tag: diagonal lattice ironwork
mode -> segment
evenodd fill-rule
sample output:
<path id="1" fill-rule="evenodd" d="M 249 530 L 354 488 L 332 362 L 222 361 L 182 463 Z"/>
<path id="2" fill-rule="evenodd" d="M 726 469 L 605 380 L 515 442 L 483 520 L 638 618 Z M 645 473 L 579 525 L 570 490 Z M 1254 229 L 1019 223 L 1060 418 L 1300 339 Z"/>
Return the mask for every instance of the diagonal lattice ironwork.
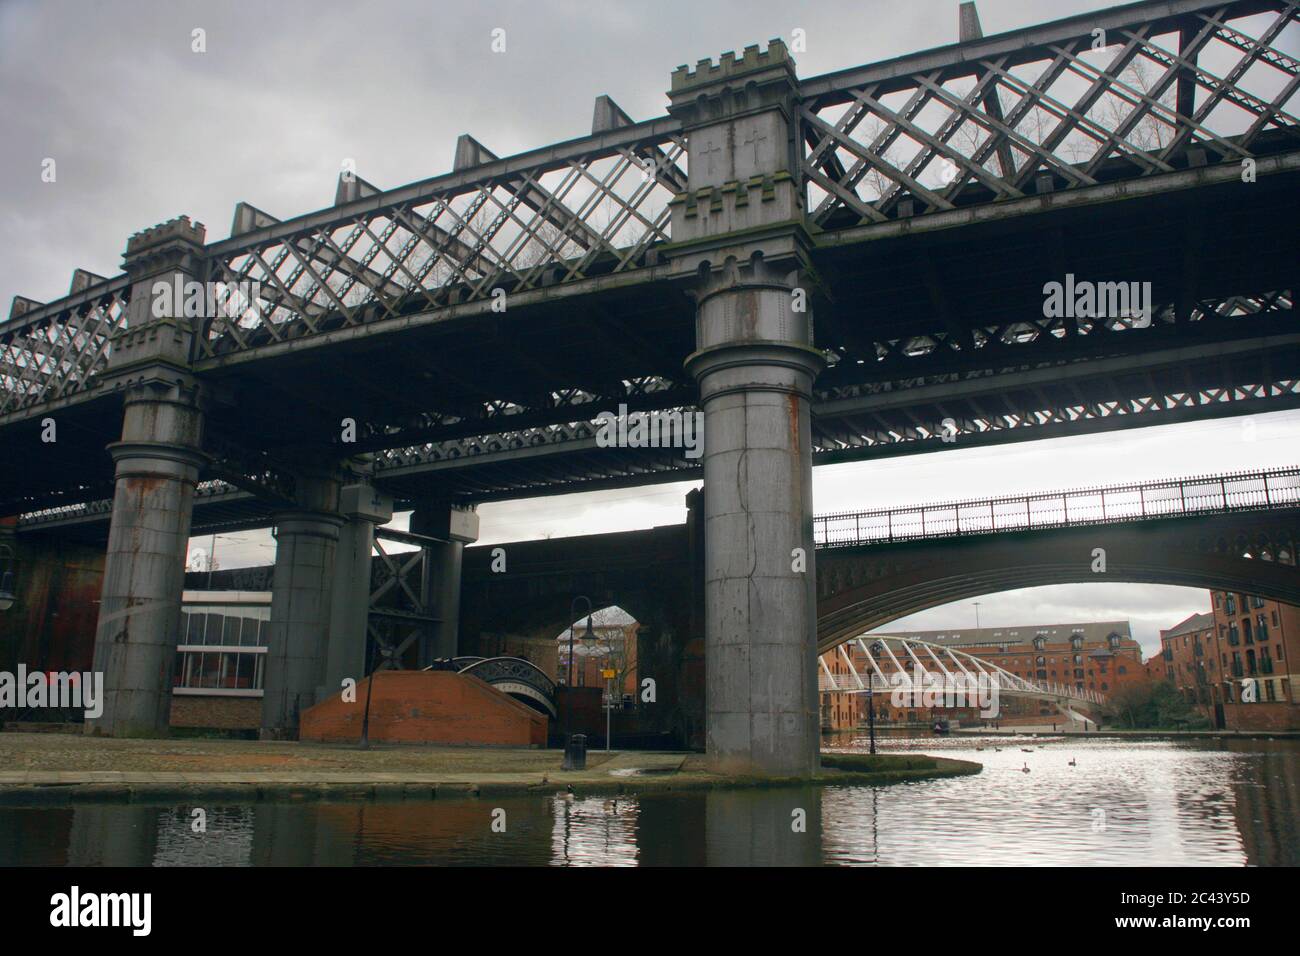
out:
<path id="1" fill-rule="evenodd" d="M 517 293 L 645 266 L 652 246 L 668 240 L 669 200 L 685 188 L 686 141 L 671 122 L 657 121 L 580 142 L 570 149 L 544 149 L 536 159 L 499 160 L 369 199 L 266 228 L 211 247 L 211 281 L 256 285 L 261 295 L 242 312 L 212 319 L 200 341 L 200 358 L 490 298 L 498 291 Z"/>
<path id="2" fill-rule="evenodd" d="M 95 375 L 106 366 L 112 336 L 126 327 L 130 288 L 125 276 L 102 282 L 50 305 L 42 306 L 0 324 L 0 417 L 71 397 L 92 387 Z"/>
<path id="3" fill-rule="evenodd" d="M 1062 22 L 1059 33 L 1022 45 L 1001 44 L 996 38 L 967 44 L 962 56 L 912 72 L 895 63 L 808 82 L 800 109 L 809 218 L 824 228 L 876 223 L 989 202 L 1172 172 L 1207 163 L 1241 162 L 1300 145 L 1300 60 L 1278 46 L 1294 40 L 1300 5 L 1293 0 L 1270 3 L 1193 3 L 1150 5 L 1133 10 L 1134 20 L 1098 29 L 1088 17 Z"/>
<path id="4" fill-rule="evenodd" d="M 873 338 L 866 341 L 866 358 L 858 358 L 853 376 L 878 380 L 886 373 L 912 377 L 921 365 L 941 365 L 944 360 L 965 357 L 971 362 L 993 367 L 1005 362 L 1009 367 L 1031 358 L 1034 352 L 1045 353 L 1071 340 L 1101 349 L 1112 346 L 1119 348 L 1130 346 L 1133 336 L 1170 332 L 1183 321 L 1188 329 L 1232 328 L 1239 335 L 1251 319 L 1275 317 L 1286 319 L 1295 317 L 1295 290 L 1280 290 L 1189 302 L 1184 304 L 1174 299 L 1153 302 L 1150 317 L 1109 316 L 1073 317 L 1012 316 L 995 324 L 978 326 L 961 336 L 938 330 L 897 338 Z M 822 383 L 823 388 L 834 389 L 829 380 Z"/>

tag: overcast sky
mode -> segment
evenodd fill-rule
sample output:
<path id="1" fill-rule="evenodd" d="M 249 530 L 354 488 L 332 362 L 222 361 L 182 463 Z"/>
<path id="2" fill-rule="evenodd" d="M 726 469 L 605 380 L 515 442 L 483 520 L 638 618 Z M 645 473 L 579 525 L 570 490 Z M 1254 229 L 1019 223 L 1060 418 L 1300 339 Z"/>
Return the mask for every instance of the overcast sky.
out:
<path id="1" fill-rule="evenodd" d="M 0 0 L 0 167 L 6 194 L 0 217 L 0 303 L 17 293 L 44 301 L 66 294 L 73 267 L 116 276 L 128 235 L 182 213 L 207 224 L 209 242 L 227 236 L 234 207 L 241 200 L 284 218 L 330 204 L 341 164 L 351 158 L 361 176 L 386 189 L 450 170 L 455 138 L 468 131 L 500 156 L 587 134 L 595 96 L 607 93 L 636 120 L 663 115 L 673 68 L 803 29 L 808 49 L 795 57 L 805 77 L 954 42 L 957 35 L 957 0 L 862 0 L 801 5 L 788 0 L 611 2 L 242 2 Z M 1295 463 L 1300 415 L 1214 422 L 821 468 L 815 473 L 816 510 L 831 511 Z M 1157 631 L 1209 606 L 1204 592 L 1173 588 L 1079 585 L 988 596 L 980 608 L 984 624 L 1025 624 L 1127 618 L 1150 651 Z M 483 541 L 504 541 L 680 522 L 686 484 L 483 507 Z M 979 10 L 986 35 L 1109 6 L 1106 0 L 982 0 Z M 268 563 L 275 553 L 266 534 L 217 542 L 219 564 Z M 891 626 L 942 627 L 975 623 L 969 603 L 934 610 Z M 492 30 L 505 29 L 506 52 L 491 52 Z M 55 182 L 41 181 L 44 160 L 55 159 Z M 194 30 L 203 30 L 207 52 L 192 52 Z"/>

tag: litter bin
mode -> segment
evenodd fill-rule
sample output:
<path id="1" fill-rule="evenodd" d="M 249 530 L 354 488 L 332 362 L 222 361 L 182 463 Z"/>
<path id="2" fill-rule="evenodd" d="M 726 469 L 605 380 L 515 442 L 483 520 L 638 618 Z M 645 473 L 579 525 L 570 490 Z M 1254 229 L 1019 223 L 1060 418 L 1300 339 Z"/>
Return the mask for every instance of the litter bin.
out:
<path id="1" fill-rule="evenodd" d="M 586 756 L 586 734 L 573 734 L 568 737 L 565 748 L 564 758 L 562 770 L 585 770 Z"/>

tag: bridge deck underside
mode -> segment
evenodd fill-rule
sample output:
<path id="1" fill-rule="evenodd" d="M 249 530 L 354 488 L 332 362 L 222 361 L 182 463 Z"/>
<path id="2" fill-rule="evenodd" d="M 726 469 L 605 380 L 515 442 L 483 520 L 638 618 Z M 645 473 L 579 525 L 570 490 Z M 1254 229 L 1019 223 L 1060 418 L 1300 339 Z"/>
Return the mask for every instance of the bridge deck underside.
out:
<path id="1" fill-rule="evenodd" d="M 1292 228 L 1300 213 L 1300 172 L 1282 172 L 1249 184 L 1234 181 L 1056 209 L 874 240 L 867 231 L 850 245 L 829 234 L 816 256 L 821 285 L 813 290 L 819 343 L 841 357 L 818 381 L 813 452 L 821 463 L 1292 407 L 1299 403 L 1300 346 L 1289 296 L 1297 285 Z M 441 321 L 322 346 L 309 339 L 266 360 L 213 366 L 203 373 L 216 385 L 206 431 L 218 449 L 237 449 L 233 462 L 219 452 L 208 478 L 239 474 L 239 458 L 273 464 L 289 451 L 342 454 L 400 448 L 379 454 L 379 485 L 404 502 L 435 494 L 482 501 L 697 477 L 695 463 L 678 450 L 598 448 L 590 421 L 599 412 L 681 407 L 696 400 L 680 364 L 694 347 L 693 307 L 681 288 L 646 269 L 613 288 Z M 120 429 L 119 401 L 92 391 L 87 399 L 56 410 L 58 443 L 42 445 L 38 418 L 0 428 L 0 460 L 23 462 L 0 488 L 0 512 L 28 511 L 62 502 L 108 498 L 112 466 L 104 449 Z M 1107 323 L 1044 318 L 1044 284 L 1069 274 L 1095 281 L 1150 281 L 1156 314 L 1148 328 L 1107 328 Z M 357 421 L 357 443 L 339 442 L 344 418 Z M 958 441 L 940 444 L 945 418 L 957 423 Z M 215 500 L 196 509 L 195 529 L 208 528 L 204 512 Z M 214 524 L 240 519 L 226 512 Z"/>

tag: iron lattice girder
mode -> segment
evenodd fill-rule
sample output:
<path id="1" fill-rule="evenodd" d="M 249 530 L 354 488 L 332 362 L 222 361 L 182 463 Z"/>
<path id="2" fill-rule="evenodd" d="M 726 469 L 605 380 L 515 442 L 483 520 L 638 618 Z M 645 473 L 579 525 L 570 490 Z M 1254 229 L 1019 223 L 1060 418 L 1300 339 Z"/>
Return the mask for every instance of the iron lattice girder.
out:
<path id="1" fill-rule="evenodd" d="M 47 306 L 0 325 L 0 419 L 27 409 L 35 409 L 86 390 L 106 362 L 112 336 L 126 326 L 130 289 L 125 276 L 68 296 L 56 306 Z"/>
<path id="2" fill-rule="evenodd" d="M 879 380 L 828 380 L 818 389 L 813 408 L 815 461 L 825 463 L 1014 440 L 1024 436 L 1080 433 L 1134 424 L 1187 420 L 1300 405 L 1300 345 L 1288 330 L 1289 299 L 1274 294 L 1202 303 L 1193 322 L 1177 323 L 1166 313 L 1148 328 L 1095 329 L 1081 339 L 1095 342 L 1089 358 L 1051 332 L 1051 322 L 1031 336 L 1010 339 L 994 364 L 963 365 L 964 358 L 935 343 L 914 355 L 891 348 L 911 374 Z M 681 450 L 599 448 L 595 418 L 573 419 L 605 408 L 583 400 L 553 410 L 557 423 L 512 429 L 519 417 L 501 413 L 491 434 L 451 437 L 381 452 L 377 461 L 380 483 L 398 498 L 417 498 L 426 481 L 450 481 L 461 497 L 478 500 L 695 478 L 699 461 L 685 459 Z M 243 487 L 285 487 L 272 460 L 231 443 L 229 456 L 216 449 L 214 473 L 247 473 Z M 680 394 L 668 390 L 642 395 L 646 411 L 673 407 Z M 27 512 L 68 500 L 50 497 L 27 504 L 15 498 L 11 510 Z M 1252 335 L 1242 337 L 1236 323 L 1251 323 Z"/>
<path id="3" fill-rule="evenodd" d="M 1288 107 L 1300 83 L 1300 62 L 1273 44 L 1297 15 L 1297 3 L 1180 1 L 1131 5 L 803 81 L 800 85 L 808 183 L 826 193 L 813 202 L 812 221 L 825 224 L 846 209 L 861 221 L 878 222 L 897 215 L 901 195 L 917 197 L 928 214 L 953 208 L 973 181 L 988 191 L 985 200 L 1018 198 L 1036 172 L 1051 171 L 1067 189 L 1093 185 L 1105 164 L 1119 159 L 1132 167 L 1117 174 L 1142 177 L 1173 170 L 1174 155 L 1192 140 L 1224 159 L 1251 158 L 1257 137 L 1269 126 L 1294 133 L 1300 121 Z M 517 291 L 586 279 L 602 256 L 614 272 L 643 268 L 650 245 L 668 239 L 666 201 L 684 189 L 684 141 L 675 120 L 663 119 L 629 126 L 351 201 L 328 210 L 265 226 L 208 246 L 210 280 L 260 281 L 265 295 L 255 310 L 209 322 L 196 357 L 246 351 L 343 327 L 362 325 L 487 296 L 500 284 Z M 96 351 L 82 369 L 70 353 L 50 362 L 10 354 L 0 409 L 43 399 L 48 390 L 80 390 L 103 359 Z M 1164 94 L 1180 82 L 1206 93 L 1190 116 L 1164 103 Z M 1276 73 L 1282 85 L 1270 101 L 1242 84 L 1258 65 Z M 1235 134 L 1210 122 L 1223 103 L 1251 116 L 1249 128 Z M 1123 74 L 1135 61 L 1151 64 L 1161 75 L 1142 89 Z M 1130 141 L 1131 133 L 1154 126 L 1169 134 L 1155 151 Z M 69 312 L 75 296 L 34 310 L 23 326 Z M 1088 60 L 1096 28 L 1119 42 L 1118 52 Z M 923 174 L 940 158 L 956 167 L 950 182 L 926 185 Z M 1083 163 L 1062 151 L 1074 132 L 1097 146 Z M 863 197 L 856 189 L 869 169 L 886 178 L 879 198 Z M 1051 117 L 1051 129 L 1035 140 L 1020 127 L 1036 114 Z M 867 142 L 854 140 L 853 133 L 871 117 L 885 124 Z M 1102 101 L 1122 104 L 1109 124 L 1089 114 Z M 889 156 L 902 140 L 916 147 L 901 168 Z M 881 97 L 911 91 L 902 109 L 889 108 Z M 120 277 L 79 293 L 101 295 L 125 281 Z M 831 124 L 820 114 L 846 104 L 851 108 Z M 834 156 L 842 148 L 855 158 L 847 169 Z M 1034 79 L 1019 75 L 1036 63 L 1044 67 Z M 962 130 L 978 130 L 972 142 L 960 143 Z M 1228 65 L 1218 74 L 1205 65 L 1210 59 Z M 948 111 L 942 119 L 925 116 L 931 107 Z M 44 386 L 54 369 L 67 373 Z M 952 87 L 969 79 L 970 91 Z"/>
<path id="4" fill-rule="evenodd" d="M 667 240 L 668 200 L 684 186 L 685 143 L 672 121 L 655 121 L 600 134 L 589 139 L 485 165 L 351 203 L 327 216 L 312 216 L 272 226 L 211 247 L 218 274 L 227 281 L 260 281 L 265 299 L 262 307 L 234 320 L 216 319 L 202 338 L 201 357 L 408 314 L 412 303 L 421 311 L 489 297 L 497 287 L 514 292 L 586 278 L 593 269 L 614 273 L 641 265 L 651 244 Z M 331 261 L 321 262 L 323 247 Z"/>
<path id="5" fill-rule="evenodd" d="M 1226 161 L 1250 158 L 1260 133 L 1270 125 L 1295 135 L 1300 119 L 1288 108 L 1300 83 L 1296 59 L 1274 48 L 1273 42 L 1297 17 L 1296 2 L 1272 3 L 1197 3 L 1136 5 L 815 79 L 801 83 L 805 176 L 814 189 L 810 219 L 823 226 L 847 212 L 861 222 L 879 222 L 899 214 L 898 201 L 905 194 L 924 203 L 921 213 L 941 212 L 966 201 L 961 195 L 972 180 L 988 191 L 979 201 L 1017 198 L 1037 174 L 1050 173 L 1067 189 L 1094 185 L 1105 167 L 1108 179 L 1172 172 L 1176 155 L 1192 141 Z M 1281 90 L 1269 101 L 1239 84 L 1251 68 L 1261 63 L 1276 72 Z M 1164 101 L 1166 92 L 1180 81 L 1208 94 L 1190 116 Z M 1223 103 L 1250 117 L 1249 126 L 1212 120 Z M 1094 31 L 1100 29 L 1119 46 L 1093 50 Z M 1206 58 L 1231 64 L 1222 76 L 1205 66 Z M 890 108 L 883 99 L 909 93 L 901 108 Z M 857 188 L 874 170 L 873 197 Z M 1143 89 L 1145 64 L 1161 73 Z M 1171 49 L 1157 42 L 1163 35 L 1177 38 Z M 854 159 L 848 168 L 836 157 L 842 151 Z M 1261 30 L 1247 31 L 1262 16 L 1267 22 Z M 1034 79 L 1026 75 L 1035 64 L 1041 68 Z M 940 162 L 950 164 L 942 178 Z"/>
<path id="6" fill-rule="evenodd" d="M 1292 102 L 1300 81 L 1300 60 L 1277 47 L 1283 30 L 1297 20 L 1297 2 L 1163 0 L 1122 7 L 803 81 L 799 85 L 804 185 L 813 194 L 810 219 L 836 224 L 861 220 L 918 234 L 975 204 L 1023 214 L 1025 203 L 1043 203 L 1115 189 L 1129 183 L 1169 183 L 1186 190 L 1237 174 L 1225 165 L 1196 170 L 1190 146 L 1228 162 L 1259 156 L 1261 171 L 1293 175 L 1298 126 Z M 496 286 L 509 288 L 522 309 L 555 287 L 587 297 L 600 281 L 663 283 L 652 249 L 669 238 L 667 200 L 685 189 L 685 139 L 677 121 L 666 118 L 619 128 L 354 200 L 317 213 L 268 224 L 206 247 L 206 279 L 262 283 L 258 308 L 207 322 L 194 361 L 203 376 L 232 359 L 259 359 L 277 349 L 333 340 L 341 331 L 367 337 L 485 304 Z M 518 402 L 486 394 L 478 408 L 415 410 L 400 422 L 363 422 L 367 447 L 424 440 L 418 449 L 398 452 L 389 478 L 421 463 L 540 447 L 579 451 L 584 458 L 533 481 L 506 465 L 483 479 L 464 477 L 464 494 L 504 495 L 523 488 L 578 486 L 694 473 L 689 461 L 591 455 L 577 414 L 596 388 L 602 400 L 620 400 L 610 383 L 586 382 Z M 120 275 L 0 323 L 0 419 L 29 416 L 95 396 L 110 337 L 124 326 L 129 283 Z M 1174 388 L 1155 381 L 1135 400 L 1131 382 L 1109 397 L 1096 390 L 1068 402 L 1057 394 L 1000 392 L 951 412 L 979 436 L 1029 425 L 1073 424 L 1169 410 L 1212 410 L 1215 403 L 1293 400 L 1294 375 L 1260 366 L 1244 388 Z M 874 362 L 868 378 L 895 381 L 946 365 L 958 374 L 980 363 L 1009 367 L 1028 345 L 1060 331 L 1035 321 L 962 328 L 968 305 L 949 298 L 946 334 L 922 332 L 870 341 L 862 357 Z M 820 459 L 856 449 L 886 452 L 933 437 L 931 409 L 903 408 L 894 416 L 818 417 Z M 1217 304 L 1192 316 L 1190 284 L 1178 292 L 1180 317 L 1196 322 L 1223 309 Z M 848 229 L 817 237 L 831 246 L 875 239 Z M 1042 172 L 1050 172 L 1059 197 L 1028 194 Z M 1094 29 L 1105 29 L 1112 46 L 1099 55 L 1088 51 Z M 834 369 L 824 380 L 826 393 L 856 384 Z M 948 183 L 927 178 L 940 158 L 956 170 Z M 1135 63 L 1156 71 L 1151 81 L 1125 73 Z M 877 177 L 878 197 L 861 192 L 868 173 Z M 1223 300 L 1234 313 L 1259 297 Z M 1134 138 L 1143 131 L 1156 136 L 1155 146 Z M 1091 151 L 1081 157 L 1070 152 L 1081 142 Z M 1197 275 L 1195 256 L 1183 271 Z"/>
<path id="7" fill-rule="evenodd" d="M 372 550 L 371 584 L 367 632 L 381 655 L 376 669 L 389 669 L 400 666 L 400 660 L 408 648 L 442 620 L 433 606 L 433 596 L 427 593 L 426 552 L 420 545 L 442 543 L 437 539 L 382 528 L 376 530 Z M 392 551 L 393 544 L 400 546 L 415 546 L 414 550 Z"/>
<path id="8" fill-rule="evenodd" d="M 832 189 L 814 208 L 814 221 L 828 220 L 843 206 L 869 221 L 889 219 L 904 192 L 922 199 L 929 213 L 951 208 L 972 180 L 983 184 L 991 199 L 1018 197 L 1035 170 L 1051 169 L 1068 187 L 1091 185 L 1105 160 L 1126 159 L 1137 176 L 1168 171 L 1173 153 L 1193 139 L 1224 157 L 1246 156 L 1266 125 L 1294 131 L 1297 117 L 1286 109 L 1300 81 L 1297 60 L 1273 44 L 1296 15 L 1296 3 L 1200 3 L 1188 1 L 1119 8 L 801 82 L 802 113 L 807 123 L 807 182 Z M 403 315 L 412 304 L 429 311 L 489 294 L 499 281 L 517 290 L 588 277 L 598 256 L 608 255 L 613 271 L 642 267 L 648 247 L 666 238 L 666 199 L 684 189 L 684 141 L 674 120 L 655 120 L 480 166 L 244 233 L 208 247 L 212 281 L 261 281 L 265 299 L 241 316 L 213 320 L 199 344 L 200 356 L 248 349 Z M 101 347 L 88 350 L 74 336 L 50 346 L 13 347 L 0 365 L 0 412 L 85 388 L 105 359 Z M 1233 138 L 1206 125 L 1221 102 L 1253 115 L 1250 129 Z M 1207 94 L 1191 116 L 1172 110 L 1160 100 L 1174 82 L 1189 82 Z M 23 327 L 68 312 L 76 300 L 126 285 L 120 276 L 33 312 Z M 1269 102 L 1241 85 L 1254 65 L 1266 65 L 1285 81 Z M 1152 123 L 1170 128 L 1169 142 L 1158 152 L 1127 142 L 1128 133 Z M 1095 28 L 1121 40 L 1118 54 L 1101 66 L 1086 60 Z M 1077 129 L 1101 146 L 1084 165 L 1057 151 Z M 957 165 L 958 177 L 933 190 L 917 178 L 938 158 Z M 1054 129 L 1037 143 L 1017 129 L 1036 110 L 1054 117 Z M 868 168 L 890 180 L 876 203 L 853 193 Z M 1126 81 L 1123 70 L 1139 59 L 1162 71 L 1146 90 Z M 1100 125 L 1087 111 L 1109 95 L 1127 105 L 1111 126 Z M 888 122 L 865 149 L 851 135 L 871 115 Z M 903 137 L 919 145 L 904 169 L 892 164 L 887 153 Z M 1214 74 L 1204 62 L 1215 45 L 1234 55 L 1230 68 Z M 1070 75 L 1087 83 L 1074 99 L 1058 99 L 1051 92 Z M 911 89 L 905 108 L 889 109 L 880 97 Z M 844 102 L 854 107 L 830 126 L 819 114 Z M 953 138 L 966 126 L 981 132 L 965 151 Z M 855 156 L 854 168 L 843 169 L 832 154 L 842 146 Z M 935 104 L 950 111 L 942 122 L 924 121 L 923 113 Z M 1037 61 L 1048 66 L 1032 80 L 1014 73 Z M 975 83 L 969 92 L 948 87 L 964 77 Z M 1172 48 L 1157 46 L 1159 36 L 1178 34 Z M 1015 98 L 1009 110 L 1001 106 L 1000 90 Z M 436 264 L 446 273 L 430 280 Z"/>

